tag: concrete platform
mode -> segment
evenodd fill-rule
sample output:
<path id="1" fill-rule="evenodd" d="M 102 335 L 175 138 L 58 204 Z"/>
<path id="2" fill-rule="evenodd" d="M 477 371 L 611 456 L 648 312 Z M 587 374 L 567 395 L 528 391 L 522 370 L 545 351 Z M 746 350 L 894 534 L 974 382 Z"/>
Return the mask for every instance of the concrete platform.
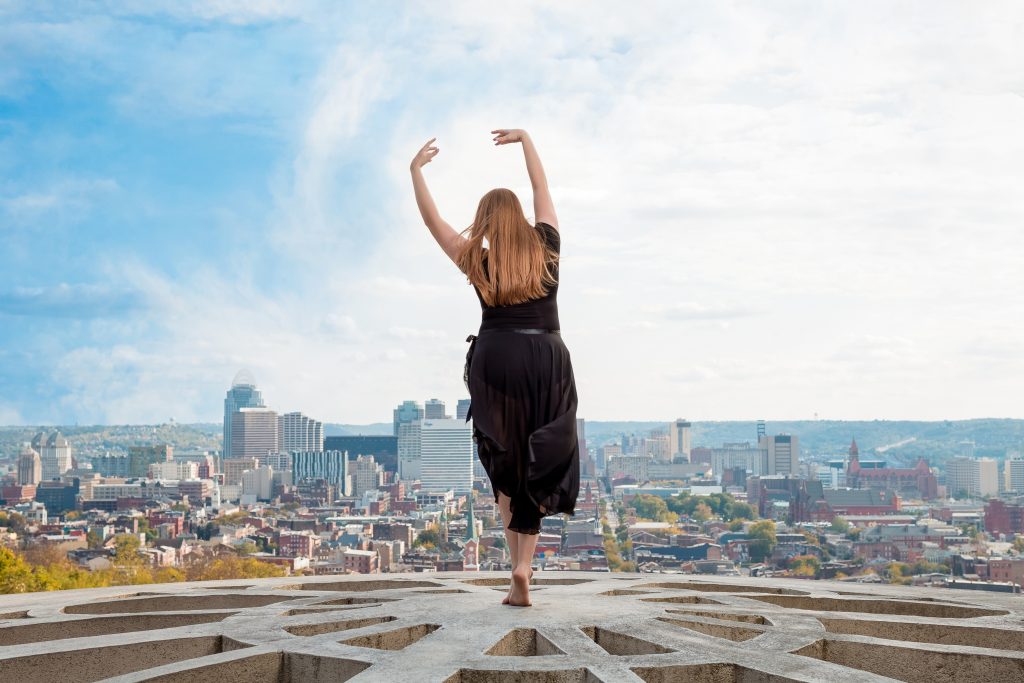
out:
<path id="1" fill-rule="evenodd" d="M 499 604 L 508 584 L 508 573 L 451 572 L 434 574 L 362 575 L 182 583 L 0 596 L 0 678 L 4 683 L 110 681 L 287 683 L 305 681 L 489 683 L 495 681 L 559 683 L 705 681 L 709 682 L 854 681 L 1024 681 L 1024 599 L 1020 595 L 794 580 L 537 571 L 532 590 L 533 607 L 519 608 Z"/>

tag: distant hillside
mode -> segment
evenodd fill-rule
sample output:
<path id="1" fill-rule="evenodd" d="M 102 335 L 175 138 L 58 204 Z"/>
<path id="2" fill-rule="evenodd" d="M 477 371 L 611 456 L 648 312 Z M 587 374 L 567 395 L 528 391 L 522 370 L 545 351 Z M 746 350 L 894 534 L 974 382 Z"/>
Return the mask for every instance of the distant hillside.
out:
<path id="1" fill-rule="evenodd" d="M 1004 458 L 1008 450 L 1021 450 L 1024 446 L 1024 419 L 975 419 L 937 422 L 911 421 L 797 421 L 767 422 L 766 427 L 769 434 L 787 433 L 799 436 L 802 452 L 813 455 L 846 454 L 852 438 L 856 439 L 862 454 L 869 454 L 876 449 L 882 449 L 885 458 L 894 463 L 912 463 L 923 455 L 936 465 L 960 453 L 960 443 L 966 440 L 975 441 L 975 454 L 980 457 Z M 692 428 L 692 445 L 714 447 L 726 442 L 754 442 L 756 438 L 756 421 L 728 421 L 724 422 L 694 422 Z M 642 435 L 655 428 L 666 429 L 668 422 L 626 422 L 586 421 L 586 433 L 589 446 L 621 438 L 622 433 Z"/>
<path id="2" fill-rule="evenodd" d="M 824 456 L 845 454 L 852 438 L 856 438 L 862 454 L 870 455 L 874 452 L 895 464 L 908 464 L 923 456 L 936 466 L 961 452 L 961 441 L 975 441 L 975 455 L 982 457 L 1004 458 L 1008 450 L 1024 450 L 1024 419 L 976 419 L 938 422 L 908 421 L 793 421 L 767 422 L 768 434 L 787 433 L 798 435 L 804 455 Z M 218 423 L 168 424 L 159 425 L 63 426 L 58 428 L 69 438 L 76 455 L 90 456 L 110 452 L 126 452 L 128 446 L 167 443 L 178 449 L 220 450 L 222 425 Z M 756 438 L 756 421 L 693 422 L 692 445 L 712 447 L 727 442 L 754 442 Z M 646 435 L 653 429 L 667 429 L 666 421 L 586 421 L 586 433 L 589 446 L 598 446 L 627 434 Z M 14 461 L 23 442 L 28 442 L 37 431 L 55 429 L 48 427 L 0 427 L 0 461 Z M 325 424 L 325 435 L 389 435 L 393 433 L 392 422 L 364 424 Z"/>

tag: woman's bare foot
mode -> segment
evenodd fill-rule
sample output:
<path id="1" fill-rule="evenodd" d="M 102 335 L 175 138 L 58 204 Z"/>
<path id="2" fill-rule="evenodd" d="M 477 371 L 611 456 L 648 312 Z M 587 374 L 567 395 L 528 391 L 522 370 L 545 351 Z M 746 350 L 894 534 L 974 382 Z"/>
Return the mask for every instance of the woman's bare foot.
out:
<path id="1" fill-rule="evenodd" d="M 510 598 L 512 593 L 512 589 L 513 585 L 511 581 L 510 582 L 509 591 L 503 600 L 501 604 L 509 604 Z M 531 581 L 534 572 L 531 566 L 529 575 Z"/>
<path id="2" fill-rule="evenodd" d="M 512 572 L 511 587 L 508 604 L 511 606 L 532 606 L 529 596 L 529 592 L 530 572 L 532 571 L 529 567 L 524 570 L 518 568 Z"/>

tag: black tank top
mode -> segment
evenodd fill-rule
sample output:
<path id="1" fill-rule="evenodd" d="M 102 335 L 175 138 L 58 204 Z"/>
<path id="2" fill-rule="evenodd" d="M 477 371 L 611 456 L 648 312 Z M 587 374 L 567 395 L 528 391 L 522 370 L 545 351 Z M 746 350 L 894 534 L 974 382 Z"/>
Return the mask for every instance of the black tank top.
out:
<path id="1" fill-rule="evenodd" d="M 515 304 L 500 306 L 490 306 L 486 305 L 478 288 L 474 284 L 474 290 L 480 302 L 482 310 L 482 320 L 480 329 L 521 328 L 538 328 L 559 329 L 557 298 L 559 266 L 556 261 L 551 267 L 556 282 L 543 297 Z M 560 236 L 557 229 L 546 223 L 538 222 L 535 228 L 541 231 L 545 243 L 557 253 L 560 253 Z M 483 264 L 486 273 L 487 260 L 484 259 Z"/>

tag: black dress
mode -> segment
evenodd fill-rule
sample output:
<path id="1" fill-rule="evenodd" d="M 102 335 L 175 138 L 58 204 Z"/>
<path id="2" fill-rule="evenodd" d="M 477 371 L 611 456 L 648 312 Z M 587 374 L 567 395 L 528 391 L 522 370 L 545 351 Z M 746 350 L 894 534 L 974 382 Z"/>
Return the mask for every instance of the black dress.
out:
<path id="1" fill-rule="evenodd" d="M 522 533 L 537 534 L 542 516 L 575 512 L 580 474 L 576 418 L 577 395 L 570 354 L 559 333 L 513 333 L 509 328 L 545 328 L 559 331 L 556 283 L 544 297 L 517 304 L 491 307 L 486 305 L 478 289 L 474 287 L 483 312 L 479 335 L 470 335 L 464 376 L 470 395 L 470 408 L 466 420 L 473 419 L 473 437 L 496 498 L 506 494 L 511 500 L 512 519 L 507 528 Z M 557 253 L 561 247 L 559 231 L 544 222 L 535 227 Z M 553 264 L 554 276 L 558 279 L 558 263 Z"/>

